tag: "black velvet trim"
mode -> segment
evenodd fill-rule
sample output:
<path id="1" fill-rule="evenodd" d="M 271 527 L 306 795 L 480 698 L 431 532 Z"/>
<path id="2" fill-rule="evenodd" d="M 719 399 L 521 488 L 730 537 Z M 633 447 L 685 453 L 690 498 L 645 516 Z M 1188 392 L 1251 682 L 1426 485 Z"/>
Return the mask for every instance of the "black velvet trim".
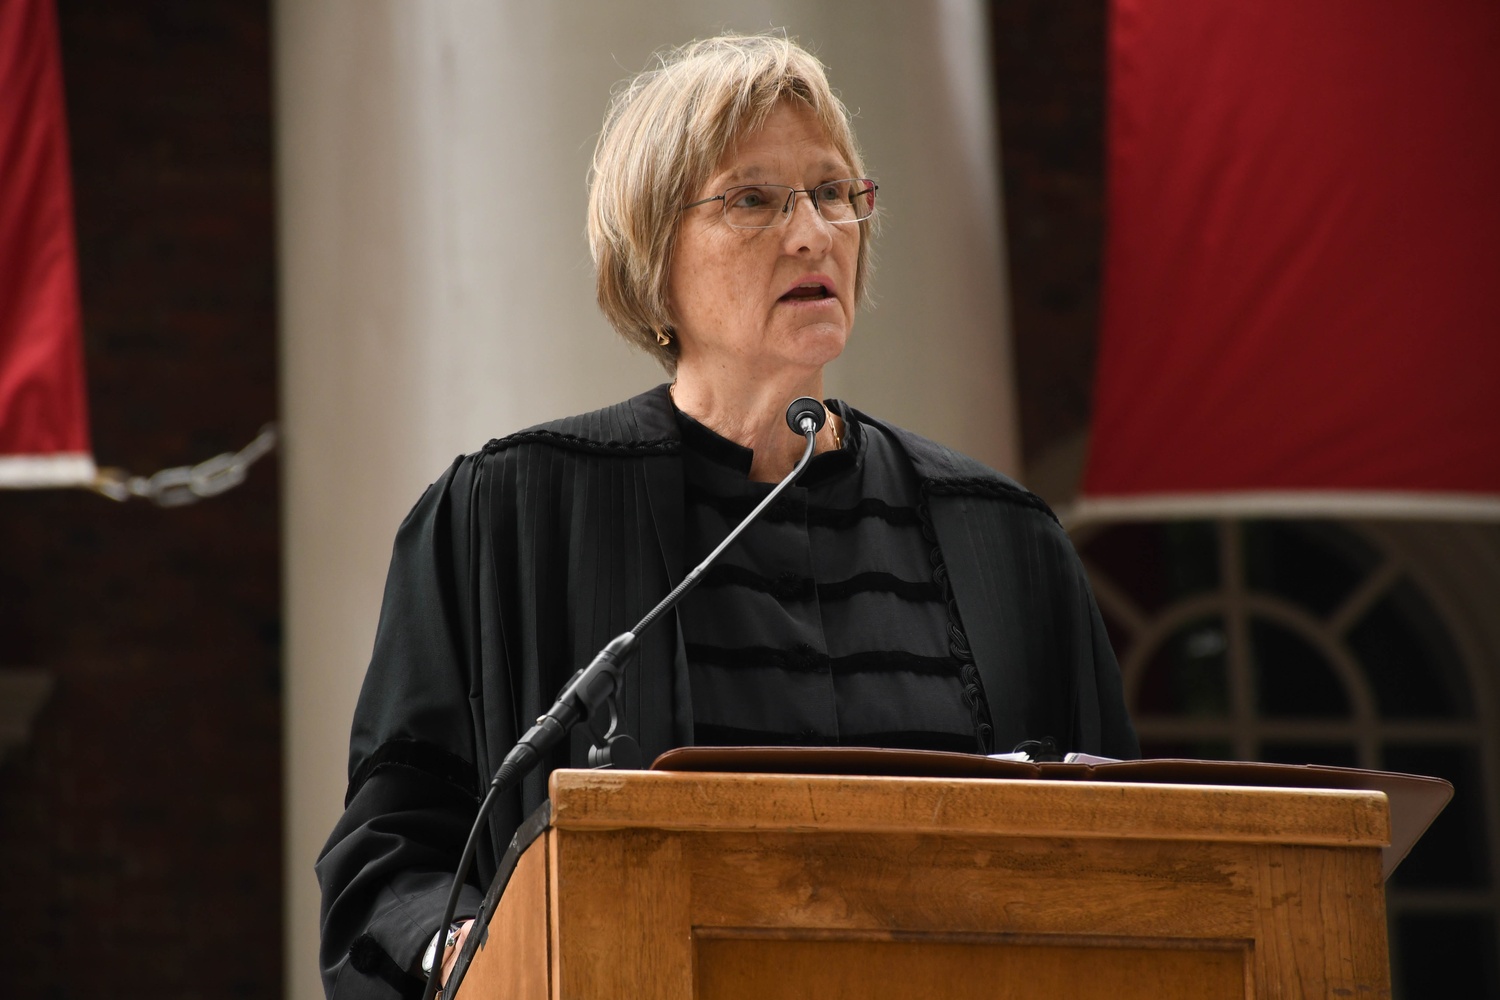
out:
<path id="1" fill-rule="evenodd" d="M 803 500 L 782 495 L 760 516 L 769 521 L 806 520 L 810 527 L 846 528 L 865 518 L 877 518 L 896 526 L 913 526 L 921 523 L 916 507 L 894 506 L 876 498 L 867 498 L 851 508 L 833 508 L 806 504 Z M 688 504 L 698 504 L 709 507 L 735 522 L 749 514 L 759 501 L 755 498 L 734 497 L 728 498 L 709 493 L 690 483 L 685 491 Z"/>
<path id="2" fill-rule="evenodd" d="M 831 657 L 805 644 L 792 649 L 782 649 L 767 647 L 726 647 L 690 643 L 685 647 L 688 658 L 691 663 L 729 668 L 773 667 L 792 672 L 813 672 L 825 670 L 841 675 L 865 672 L 895 671 L 952 676 L 954 672 L 954 663 L 950 658 L 920 656 L 900 651 L 870 651 L 838 657 Z"/>
<path id="3" fill-rule="evenodd" d="M 482 450 L 486 454 L 493 454 L 525 444 L 541 444 L 565 450 L 591 454 L 624 456 L 661 455 L 677 454 L 681 449 L 681 441 L 669 439 L 659 439 L 643 441 L 599 441 L 566 433 L 543 429 L 519 432 L 487 443 Z"/>
<path id="4" fill-rule="evenodd" d="M 848 674 L 865 672 L 904 671 L 912 673 L 945 676 L 953 676 L 954 662 L 948 657 L 925 657 L 899 651 L 870 651 L 841 657 L 829 658 L 829 669 L 836 674 Z"/>
<path id="5" fill-rule="evenodd" d="M 360 764 L 350 781 L 345 800 L 346 808 L 363 785 L 374 773 L 386 767 L 403 766 L 417 770 L 447 785 L 471 799 L 477 798 L 474 765 L 463 758 L 433 744 L 411 739 L 392 739 L 383 744 Z"/>
<path id="6" fill-rule="evenodd" d="M 846 580 L 815 585 L 811 578 L 788 572 L 771 578 L 744 567 L 719 564 L 707 571 L 698 586 L 705 587 L 738 587 L 768 594 L 783 602 L 808 601 L 815 597 L 824 602 L 845 600 L 856 594 L 870 592 L 891 593 L 905 600 L 916 602 L 943 600 L 943 594 L 936 585 L 928 581 L 909 581 L 884 572 L 860 573 Z"/>
<path id="7" fill-rule="evenodd" d="M 891 505 L 877 498 L 866 498 L 852 508 L 809 507 L 806 516 L 810 525 L 822 527 L 842 528 L 867 518 L 876 518 L 897 526 L 910 526 L 920 523 L 915 507 Z"/>
<path id="8" fill-rule="evenodd" d="M 689 480 L 685 487 L 685 501 L 688 506 L 705 506 L 718 512 L 728 520 L 737 523 L 750 513 L 762 500 L 757 497 L 725 497 L 709 492 Z M 809 511 L 804 499 L 784 494 L 774 501 L 760 516 L 760 520 L 766 522 L 800 521 Z"/>
<path id="9" fill-rule="evenodd" d="M 973 753 L 973 738 L 967 734 L 919 731 L 845 734 L 837 741 L 816 732 L 788 733 L 709 724 L 696 724 L 694 728 L 695 744 L 701 746 L 768 746 L 809 747 L 835 745 L 900 749 L 935 750 L 965 753 Z"/>
<path id="10" fill-rule="evenodd" d="M 820 600 L 827 601 L 843 600 L 857 593 L 870 592 L 890 593 L 906 600 L 916 602 L 941 600 L 942 593 L 931 581 L 913 581 L 905 580 L 888 573 L 872 571 L 858 574 L 846 580 L 817 585 L 817 592 Z"/>
<path id="11" fill-rule="evenodd" d="M 1042 498 L 1028 491 L 992 479 L 973 477 L 952 477 L 926 480 L 921 484 L 924 494 L 937 496 L 948 495 L 978 496 L 1006 501 L 1044 513 L 1055 522 L 1059 521 L 1055 514 Z"/>
<path id="12" fill-rule="evenodd" d="M 813 579 L 794 573 L 786 573 L 770 578 L 744 567 L 721 563 L 713 566 L 706 572 L 699 583 L 699 587 L 738 587 L 768 594 L 783 602 L 809 601 L 816 595 Z"/>
<path id="13" fill-rule="evenodd" d="M 423 979 L 409 972 L 396 963 L 369 934 L 357 938 L 349 950 L 349 963 L 360 973 L 380 979 L 393 988 L 404 1000 L 420 1000 L 426 984 Z"/>

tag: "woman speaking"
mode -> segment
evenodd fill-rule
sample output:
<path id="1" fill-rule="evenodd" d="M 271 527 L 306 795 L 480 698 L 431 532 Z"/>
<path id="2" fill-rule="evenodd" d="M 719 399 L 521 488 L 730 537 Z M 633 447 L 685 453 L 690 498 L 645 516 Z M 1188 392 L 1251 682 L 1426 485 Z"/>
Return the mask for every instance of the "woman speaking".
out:
<path id="1" fill-rule="evenodd" d="M 864 290 L 880 195 L 819 62 L 785 37 L 730 36 L 689 44 L 630 82 L 613 100 L 595 154 L 587 218 L 601 308 L 621 335 L 656 357 L 674 380 L 625 402 L 509 435 L 454 463 L 418 502 L 398 531 L 373 656 L 354 718 L 346 809 L 316 866 L 323 891 L 322 971 L 330 996 L 398 996 L 421 988 L 421 969 L 465 932 L 436 926 L 481 792 L 511 747 L 583 663 L 652 608 L 795 466 L 806 443 L 786 425 L 787 404 L 798 397 L 823 398 L 823 368 L 845 349 Z M 957 453 L 833 399 L 807 467 L 671 613 L 644 634 L 625 670 L 618 727 L 638 742 L 646 758 L 682 745 L 845 745 L 994 752 L 1049 738 L 1059 748 L 1127 758 L 1137 752 L 1114 657 L 1075 553 L 1045 504 L 1007 478 Z M 593 737 L 582 727 L 496 808 L 457 914 L 472 918 L 512 831 L 545 798 L 548 769 L 585 765 Z"/>

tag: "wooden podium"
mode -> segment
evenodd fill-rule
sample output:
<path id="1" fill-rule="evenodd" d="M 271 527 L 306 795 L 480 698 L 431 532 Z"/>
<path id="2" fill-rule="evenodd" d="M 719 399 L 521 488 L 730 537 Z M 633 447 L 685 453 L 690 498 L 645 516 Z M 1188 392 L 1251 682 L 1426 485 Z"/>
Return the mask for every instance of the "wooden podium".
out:
<path id="1" fill-rule="evenodd" d="M 1000 998 L 1004 1000 L 1291 997 L 1386 998 L 1390 989 L 1380 849 L 1391 839 L 1388 804 L 1382 792 L 1099 782 L 563 770 L 551 775 L 551 823 L 521 857 L 458 992 L 459 1000 L 813 998 Z"/>

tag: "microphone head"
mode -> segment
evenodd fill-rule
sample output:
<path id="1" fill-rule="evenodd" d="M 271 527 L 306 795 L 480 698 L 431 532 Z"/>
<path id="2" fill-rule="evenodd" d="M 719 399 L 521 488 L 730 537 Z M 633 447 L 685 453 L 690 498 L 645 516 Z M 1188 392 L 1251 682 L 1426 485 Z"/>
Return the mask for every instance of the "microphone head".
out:
<path id="1" fill-rule="evenodd" d="M 823 427 L 827 418 L 826 410 L 821 402 L 811 397 L 800 397 L 790 404 L 786 412 L 786 422 L 793 432 L 804 436 L 810 433 L 815 433 Z"/>

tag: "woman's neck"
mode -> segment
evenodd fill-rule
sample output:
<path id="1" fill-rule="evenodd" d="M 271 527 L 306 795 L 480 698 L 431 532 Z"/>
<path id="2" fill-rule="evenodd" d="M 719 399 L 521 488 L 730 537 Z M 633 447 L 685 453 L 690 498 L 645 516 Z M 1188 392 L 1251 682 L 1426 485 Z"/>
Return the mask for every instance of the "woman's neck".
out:
<path id="1" fill-rule="evenodd" d="M 789 430 L 784 414 L 790 401 L 806 395 L 821 401 L 823 388 L 821 368 L 808 372 L 783 372 L 760 378 L 717 377 L 680 364 L 672 394 L 677 407 L 721 436 L 754 452 L 749 478 L 761 482 L 777 482 L 792 470 L 805 445 L 804 439 Z M 821 452 L 835 447 L 834 418 L 832 414 L 818 436 L 816 450 Z"/>

